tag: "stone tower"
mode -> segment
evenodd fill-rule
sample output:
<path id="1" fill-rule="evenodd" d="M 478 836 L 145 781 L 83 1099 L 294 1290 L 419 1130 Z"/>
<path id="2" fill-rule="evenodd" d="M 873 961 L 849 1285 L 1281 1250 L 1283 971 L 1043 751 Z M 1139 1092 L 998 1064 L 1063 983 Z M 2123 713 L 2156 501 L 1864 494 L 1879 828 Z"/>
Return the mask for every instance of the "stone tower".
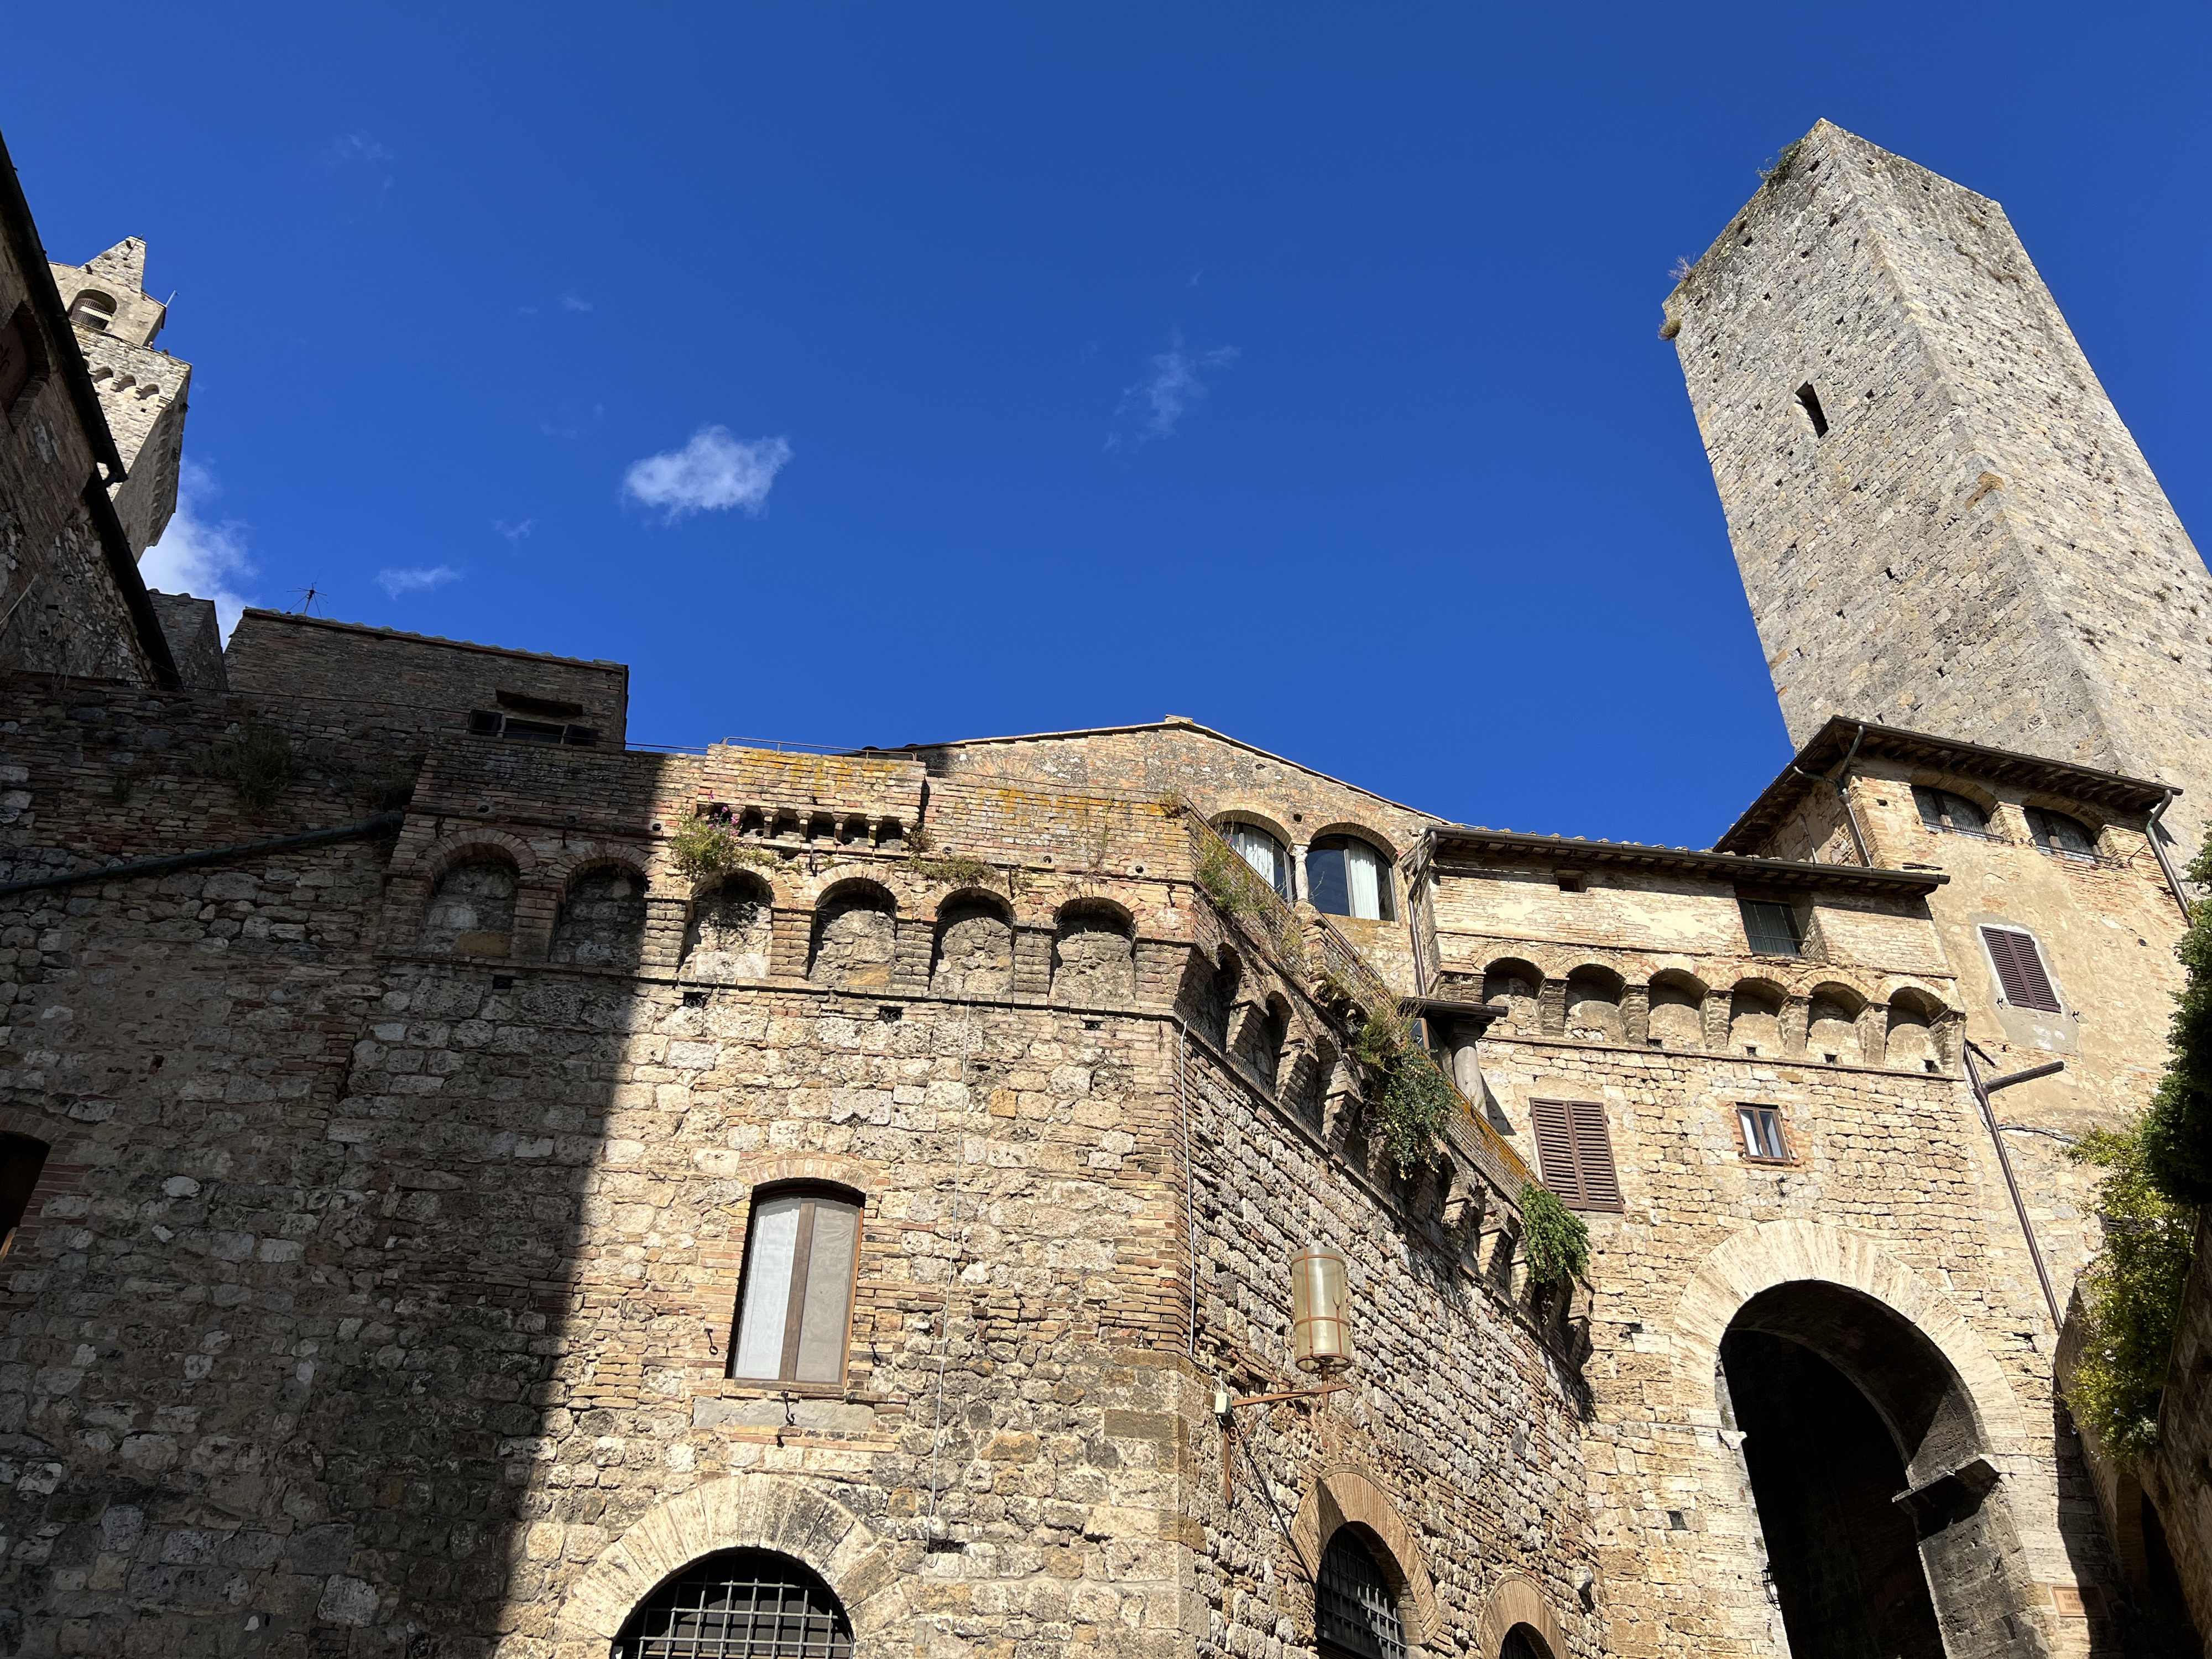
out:
<path id="1" fill-rule="evenodd" d="M 53 263 L 51 269 L 128 474 L 112 493 L 134 554 L 141 556 L 161 535 L 175 509 L 191 367 L 152 346 L 166 319 L 166 306 L 144 292 L 145 243 L 130 237 L 81 267 Z"/>
<path id="2" fill-rule="evenodd" d="M 1666 332 L 1674 339 L 1788 729 L 1800 745 L 1838 714 L 2174 783 L 2187 792 L 2170 817 L 2185 843 L 2203 835 L 2212 803 L 2212 578 L 1997 204 L 1822 121 L 1784 155 L 1776 171 L 1668 299 Z"/>

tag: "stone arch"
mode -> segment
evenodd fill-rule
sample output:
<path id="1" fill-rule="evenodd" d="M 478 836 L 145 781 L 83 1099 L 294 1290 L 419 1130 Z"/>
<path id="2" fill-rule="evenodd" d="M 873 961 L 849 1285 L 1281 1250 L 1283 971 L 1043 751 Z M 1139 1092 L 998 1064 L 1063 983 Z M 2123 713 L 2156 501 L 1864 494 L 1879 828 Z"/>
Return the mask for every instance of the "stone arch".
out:
<path id="1" fill-rule="evenodd" d="M 1504 1002 L 1508 1012 L 1496 1027 L 1498 1034 L 1515 1033 L 1534 1036 L 1540 1030 L 1540 1009 L 1545 976 L 1542 969 L 1526 959 L 1510 957 L 1492 962 L 1483 969 L 1482 996 L 1484 1002 Z"/>
<path id="2" fill-rule="evenodd" d="M 679 972 L 685 977 L 720 981 L 764 978 L 769 972 L 774 894 L 770 884 L 756 872 L 741 870 L 727 873 L 703 887 L 690 904 Z"/>
<path id="3" fill-rule="evenodd" d="M 2018 1398 L 1993 1356 L 1939 1285 L 1887 1253 L 1874 1237 L 1854 1231 L 1809 1221 L 1781 1220 L 1750 1224 L 1716 1248 L 1689 1280 L 1677 1303 L 1674 1321 L 1677 1339 L 1676 1364 L 1687 1386 L 1709 1389 L 1725 1331 L 1744 1305 L 1763 1291 L 1800 1281 L 1820 1281 L 1856 1291 L 1882 1304 L 1917 1328 L 1943 1355 L 1970 1395 L 1990 1446 L 2009 1455 L 2028 1443 Z"/>
<path id="4" fill-rule="evenodd" d="M 1682 969 L 1666 969 L 1654 975 L 1648 986 L 1648 1035 L 1660 1047 L 1685 1050 L 1700 1049 L 1705 1046 L 1704 1009 L 1710 988 L 1692 974 Z"/>
<path id="5" fill-rule="evenodd" d="M 847 878 L 827 887 L 817 900 L 807 976 L 811 982 L 837 989 L 882 992 L 890 988 L 896 948 L 897 908 L 896 899 L 882 884 L 868 878 Z"/>
<path id="6" fill-rule="evenodd" d="M 749 1471 L 711 1480 L 653 1505 L 599 1553 L 564 1598 L 554 1620 L 557 1653 L 603 1656 L 635 1607 L 666 1580 L 704 1556 L 739 1547 L 772 1550 L 803 1563 L 820 1576 L 843 1603 L 856 1632 L 882 1628 L 904 1617 L 907 1612 L 890 1553 L 851 1509 L 807 1479 L 763 1471 Z"/>
<path id="7" fill-rule="evenodd" d="M 1414 1530 L 1407 1525 L 1387 1493 L 1358 1465 L 1340 1464 L 1322 1471 L 1302 1500 L 1290 1530 L 1309 1571 L 1316 1571 L 1334 1534 L 1346 1525 L 1360 1527 L 1399 1599 L 1401 1616 L 1410 1640 L 1425 1644 L 1437 1640 L 1443 1632 L 1432 1583 Z"/>
<path id="8" fill-rule="evenodd" d="M 1626 1042 L 1626 1026 L 1622 1002 L 1625 986 L 1621 976 L 1610 968 L 1593 963 L 1577 967 L 1566 975 L 1565 1003 L 1565 1036 L 1617 1044 Z"/>
<path id="9" fill-rule="evenodd" d="M 1814 986 L 1808 994 L 1807 1051 L 1809 1057 L 1822 1059 L 1832 1054 L 1838 1064 L 1857 1064 L 1861 1061 L 1860 1020 L 1868 1000 L 1853 987 L 1831 980 Z"/>
<path id="10" fill-rule="evenodd" d="M 1218 833 L 1224 832 L 1233 823 L 1245 823 L 1265 831 L 1288 850 L 1297 846 L 1297 839 L 1285 823 L 1268 811 L 1247 805 L 1239 804 L 1227 806 L 1209 815 L 1207 823 Z"/>
<path id="11" fill-rule="evenodd" d="M 1367 842 L 1382 856 L 1387 864 L 1395 865 L 1402 854 L 1392 838 L 1367 823 L 1351 820 L 1328 822 L 1312 830 L 1306 837 L 1304 844 L 1309 845 L 1329 836 L 1344 836 Z"/>
<path id="12" fill-rule="evenodd" d="M 610 855 L 579 862 L 566 874 L 548 957 L 554 963 L 633 969 L 641 958 L 647 920 L 647 875 L 634 858 Z"/>
<path id="13" fill-rule="evenodd" d="M 1936 999 L 1926 992 L 1908 987 L 1895 991 L 1889 1000 L 1885 1030 L 1884 1065 L 1893 1067 L 1924 1072 L 1942 1068 L 1946 1059 L 1942 1037 L 1946 1011 Z"/>
<path id="14" fill-rule="evenodd" d="M 506 848 L 492 844 L 471 844 L 442 863 L 429 896 L 419 938 L 420 950 L 465 957 L 505 957 L 512 952 L 521 871 Z"/>
<path id="15" fill-rule="evenodd" d="M 1783 1051 L 1781 1016 L 1788 996 L 1784 987 L 1770 979 L 1748 979 L 1737 982 L 1730 993 L 1729 1049 L 1738 1054 L 1755 1052 L 1762 1057 L 1779 1057 Z"/>
<path id="16" fill-rule="evenodd" d="M 1133 930 L 1127 911 L 1109 901 L 1086 897 L 1062 906 L 1055 917 L 1051 992 L 1053 1000 L 1084 1003 L 1127 1003 L 1135 995 Z"/>
<path id="17" fill-rule="evenodd" d="M 1480 1659 L 1498 1659 L 1513 1633 L 1521 1628 L 1533 1632 L 1554 1659 L 1564 1659 L 1569 1650 L 1567 1638 L 1534 1580 L 1517 1570 L 1507 1569 L 1486 1598 L 1477 1626 L 1475 1651 Z"/>
<path id="18" fill-rule="evenodd" d="M 505 856 L 522 876 L 536 872 L 539 861 L 534 850 L 521 837 L 487 827 L 463 826 L 424 845 L 394 869 L 394 873 L 420 874 L 434 881 L 457 865 L 477 858 Z"/>
<path id="19" fill-rule="evenodd" d="M 967 888 L 947 896 L 938 904 L 930 980 L 931 994 L 935 996 L 1002 998 L 1012 994 L 1013 972 L 1013 917 L 1006 900 L 994 894 Z"/>

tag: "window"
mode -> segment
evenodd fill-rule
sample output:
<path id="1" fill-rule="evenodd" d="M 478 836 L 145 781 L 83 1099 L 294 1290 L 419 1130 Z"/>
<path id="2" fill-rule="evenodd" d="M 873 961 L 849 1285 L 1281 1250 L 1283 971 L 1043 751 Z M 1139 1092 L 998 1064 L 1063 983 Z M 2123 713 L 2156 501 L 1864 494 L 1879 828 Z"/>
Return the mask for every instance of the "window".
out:
<path id="1" fill-rule="evenodd" d="M 858 1203 L 825 1191 L 802 1189 L 756 1194 L 743 1274 L 738 1334 L 732 1345 L 729 1375 L 733 1378 L 835 1383 L 842 1381 L 848 1353 L 854 1279 L 861 1210 Z"/>
<path id="2" fill-rule="evenodd" d="M 468 715 L 468 731 L 473 735 L 505 738 L 514 740 L 574 746 L 595 746 L 599 741 L 599 730 L 579 725 L 526 719 L 495 711 L 477 710 Z"/>
<path id="3" fill-rule="evenodd" d="M 2019 1008 L 2055 1013 L 2063 1010 L 2041 959 L 2035 939 L 2025 931 L 1984 925 L 1979 930 L 1998 979 L 2003 1002 Z"/>
<path id="4" fill-rule="evenodd" d="M 1923 826 L 1935 833 L 1947 831 L 1978 836 L 1988 835 L 1987 817 L 1972 803 L 1958 795 L 1929 787 L 1915 785 L 1911 792 Z"/>
<path id="5" fill-rule="evenodd" d="M 613 1644 L 611 1659 L 849 1659 L 854 1650 L 849 1621 L 836 1596 L 817 1576 L 797 1560 L 763 1549 L 737 1549 L 708 1555 L 656 1590 L 635 1608 Z"/>
<path id="6" fill-rule="evenodd" d="M 1595 1102 L 1532 1101 L 1531 1104 L 1543 1182 L 1571 1208 L 1617 1211 L 1623 1208 L 1603 1106 Z"/>
<path id="7" fill-rule="evenodd" d="M 2097 856 L 2095 836 L 2082 823 L 2065 814 L 2030 807 L 2025 812 L 2031 835 L 2039 848 L 2071 859 L 2094 862 Z"/>
<path id="8" fill-rule="evenodd" d="M 34 321 L 27 305 L 19 305 L 13 314 L 0 328 L 0 415 L 12 416 L 18 403 L 35 392 L 43 383 L 46 368 Z"/>
<path id="9" fill-rule="evenodd" d="M 1265 830 L 1247 823 L 1232 823 L 1222 825 L 1222 833 L 1231 846 L 1286 902 L 1293 897 L 1291 862 L 1285 847 Z"/>
<path id="10" fill-rule="evenodd" d="M 1794 908 L 1787 903 L 1742 899 L 1740 903 L 1749 949 L 1755 955 L 1795 957 L 1802 954 L 1802 940 Z"/>
<path id="11" fill-rule="evenodd" d="M 49 1150 L 45 1144 L 26 1136 L 0 1133 L 0 1258 L 5 1258 L 13 1249 L 18 1229 L 26 1212 Z"/>
<path id="12" fill-rule="evenodd" d="M 74 325 L 95 333 L 106 331 L 113 318 L 117 304 L 113 298 L 98 290 L 88 289 L 80 292 L 71 304 L 68 318 Z"/>
<path id="13" fill-rule="evenodd" d="M 1815 389 L 1809 382 L 1800 386 L 1795 395 L 1797 401 L 1812 424 L 1816 438 L 1824 437 L 1828 430 L 1828 424 Z"/>
<path id="14" fill-rule="evenodd" d="M 1329 836 L 1316 840 L 1306 854 L 1305 866 L 1309 896 L 1316 908 L 1326 914 L 1362 920 L 1394 920 L 1395 909 L 1389 863 L 1376 849 L 1363 841 L 1343 836 Z"/>
<path id="15" fill-rule="evenodd" d="M 1340 1526 L 1323 1553 L 1316 1595 L 1316 1639 L 1324 1659 L 1405 1659 L 1407 1651 L 1396 1599 L 1373 1555 L 1351 1526 Z"/>
<path id="16" fill-rule="evenodd" d="M 1771 1162 L 1790 1162 L 1780 1110 L 1775 1108 L 1754 1105 L 1740 1105 L 1737 1109 L 1743 1157 L 1747 1159 Z"/>

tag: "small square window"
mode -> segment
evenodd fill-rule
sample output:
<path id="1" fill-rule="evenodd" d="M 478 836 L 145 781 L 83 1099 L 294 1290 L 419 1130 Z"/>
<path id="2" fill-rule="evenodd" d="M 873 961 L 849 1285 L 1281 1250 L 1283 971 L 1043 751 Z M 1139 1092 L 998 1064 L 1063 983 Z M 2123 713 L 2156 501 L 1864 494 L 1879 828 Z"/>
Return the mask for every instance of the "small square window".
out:
<path id="1" fill-rule="evenodd" d="M 1582 893 L 1587 890 L 1587 877 L 1581 872 L 1560 872 L 1556 874 L 1557 885 L 1561 891 L 1570 893 Z"/>
<path id="2" fill-rule="evenodd" d="M 1737 1109 L 1743 1157 L 1747 1159 L 1771 1162 L 1787 1162 L 1790 1157 L 1778 1109 L 1753 1105 L 1741 1105 Z"/>
<path id="3" fill-rule="evenodd" d="M 1796 957 L 1802 955 L 1802 938 L 1793 906 L 1784 903 L 1746 899 L 1740 902 L 1747 942 L 1753 955 Z"/>

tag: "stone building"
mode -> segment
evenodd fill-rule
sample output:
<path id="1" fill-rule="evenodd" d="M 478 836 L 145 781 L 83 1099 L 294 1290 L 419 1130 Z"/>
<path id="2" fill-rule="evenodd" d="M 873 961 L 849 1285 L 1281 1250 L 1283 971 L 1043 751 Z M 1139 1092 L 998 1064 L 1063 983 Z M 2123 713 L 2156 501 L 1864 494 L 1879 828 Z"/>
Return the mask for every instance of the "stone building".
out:
<path id="1" fill-rule="evenodd" d="M 2192 656 L 2127 599 L 2051 586 L 2124 551 L 2185 611 L 2204 574 L 1992 204 L 1821 125 L 1668 302 L 1799 755 L 1710 851 L 1535 836 L 1449 823 L 1175 715 L 1148 725 L 837 753 L 629 748 L 624 667 L 251 610 L 217 656 L 197 602 L 131 589 L 131 561 L 0 668 L 0 1219 L 7 1233 L 0 1375 L 0 1648 L 25 1654 L 1125 1656 L 1354 1659 L 2149 1653 L 2181 1626 L 2143 1520 L 2071 1433 L 2053 1384 L 2063 1310 L 2096 1237 L 2065 1139 L 2141 1103 L 2159 1069 L 2185 900 L 2160 829 L 2200 761 Z M 46 265 L 23 215 L 7 243 L 52 462 L 7 451 L 0 507 L 43 560 L 77 522 L 158 526 L 173 501 L 185 372 L 134 404 L 118 343 L 151 350 L 135 241 L 76 271 Z M 1345 1264 L 1350 1369 L 1301 1370 L 1293 1281 L 1320 1252 Z M 1588 1228 L 1587 1272 L 1547 1275 L 1540 1180 Z M 1442 1090 L 1442 1133 L 1408 1139 L 1396 1079 Z M 70 325 L 66 283 L 114 298 L 106 331 Z M 1978 380 L 1959 367 L 1978 330 L 2006 343 Z M 1948 618 L 1936 596 L 1974 584 L 1991 602 Z"/>

